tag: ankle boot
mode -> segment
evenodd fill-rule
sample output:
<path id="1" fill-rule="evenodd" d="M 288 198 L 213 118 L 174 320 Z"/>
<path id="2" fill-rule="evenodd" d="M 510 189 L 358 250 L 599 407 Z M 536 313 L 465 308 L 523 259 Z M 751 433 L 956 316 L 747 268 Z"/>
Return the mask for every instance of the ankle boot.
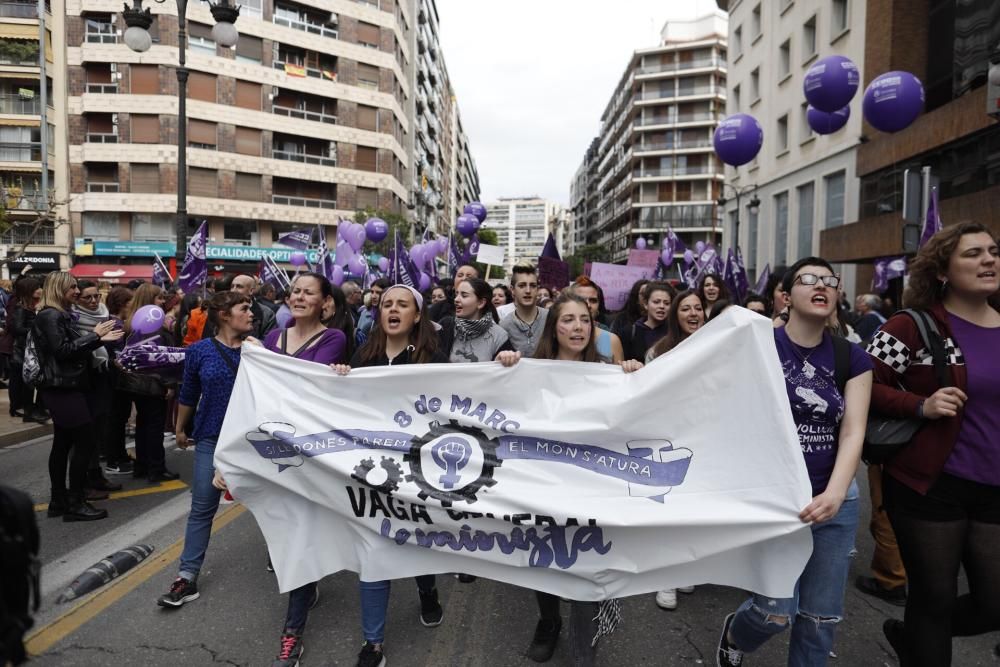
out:
<path id="1" fill-rule="evenodd" d="M 47 515 L 49 518 L 63 516 L 68 508 L 68 500 L 66 491 L 64 490 L 59 491 L 53 490 L 51 494 L 51 499 L 47 511 Z"/>
<path id="2" fill-rule="evenodd" d="M 106 510 L 96 508 L 89 503 L 85 501 L 83 493 L 78 492 L 74 492 L 70 494 L 69 506 L 63 516 L 63 522 L 90 521 L 98 520 L 106 518 L 108 514 Z"/>

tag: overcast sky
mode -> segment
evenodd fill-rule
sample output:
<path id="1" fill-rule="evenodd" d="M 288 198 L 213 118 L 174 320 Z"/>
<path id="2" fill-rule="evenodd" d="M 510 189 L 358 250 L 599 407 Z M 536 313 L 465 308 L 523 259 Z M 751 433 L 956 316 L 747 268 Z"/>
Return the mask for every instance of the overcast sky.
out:
<path id="1" fill-rule="evenodd" d="M 570 182 L 599 126 L 600 117 L 634 50 L 656 46 L 664 21 L 689 19 L 717 8 L 715 0 L 453 0 L 437 0 L 442 49 L 480 177 L 483 202 L 509 196 L 536 195 L 568 205 Z"/>

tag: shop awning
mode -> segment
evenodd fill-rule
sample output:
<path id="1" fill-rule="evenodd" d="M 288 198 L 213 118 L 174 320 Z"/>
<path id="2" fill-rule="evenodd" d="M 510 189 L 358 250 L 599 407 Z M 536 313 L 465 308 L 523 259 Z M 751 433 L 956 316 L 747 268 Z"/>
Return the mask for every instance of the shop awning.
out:
<path id="1" fill-rule="evenodd" d="M 116 265 L 94 264 L 76 264 L 69 272 L 77 278 L 84 278 L 102 281 L 114 284 L 126 283 L 134 279 L 150 280 L 152 276 L 152 265 Z"/>

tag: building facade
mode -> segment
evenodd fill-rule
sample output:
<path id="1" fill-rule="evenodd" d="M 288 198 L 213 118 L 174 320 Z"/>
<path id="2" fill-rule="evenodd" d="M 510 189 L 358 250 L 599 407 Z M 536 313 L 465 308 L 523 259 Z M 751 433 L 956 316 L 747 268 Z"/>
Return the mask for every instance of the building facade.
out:
<path id="1" fill-rule="evenodd" d="M 738 241 L 749 273 L 754 276 L 767 265 L 774 269 L 819 252 L 821 232 L 858 220 L 859 186 L 855 166 L 862 133 L 861 106 L 863 85 L 851 103 L 851 115 L 845 128 L 825 137 L 812 132 L 806 120 L 807 105 L 803 91 L 803 77 L 815 60 L 834 54 L 847 56 L 864 72 L 866 3 L 860 0 L 730 0 L 729 7 L 728 114 L 747 113 L 758 119 L 764 131 L 764 144 L 756 159 L 740 168 L 727 167 L 724 193 L 725 247 L 731 246 L 738 226 Z M 841 266 L 847 291 L 853 293 L 853 270 Z M 754 196 L 761 202 L 756 212 L 749 207 Z M 739 211 L 735 195 L 742 192 Z"/>
<path id="2" fill-rule="evenodd" d="M 591 243 L 596 243 L 597 223 L 597 204 L 598 198 L 596 173 L 599 138 L 594 138 L 587 150 L 581 163 L 573 177 L 570 187 L 570 233 L 567 244 L 567 254 L 574 254 L 577 249 Z"/>
<path id="3" fill-rule="evenodd" d="M 550 229 L 550 222 L 558 220 L 561 208 L 558 204 L 536 197 L 515 197 L 513 198 L 500 198 L 497 202 L 486 203 L 487 216 L 482 228 L 494 230 L 497 234 L 498 245 L 504 249 L 505 257 L 505 267 L 509 273 L 512 266 L 521 261 L 535 262 L 542 251 Z"/>
<path id="4" fill-rule="evenodd" d="M 69 266 L 67 250 L 71 236 L 67 218 L 69 191 L 66 164 L 67 149 L 66 136 L 67 130 L 65 86 L 64 12 L 61 0 L 51 3 L 11 1 L 0 3 L 0 173 L 3 212 L 0 235 L 0 259 L 4 259 L 3 278 L 12 278 L 24 271 L 43 273 Z"/>
<path id="5" fill-rule="evenodd" d="M 713 153 L 712 132 L 725 111 L 727 30 L 725 12 L 718 11 L 695 21 L 666 23 L 661 33 L 661 45 L 634 52 L 603 114 L 596 153 L 596 221 L 582 234 L 590 241 L 608 247 L 612 261 L 623 262 L 640 236 L 657 244 L 669 226 L 687 242 L 721 240 L 716 201 L 720 195 L 724 169 Z M 588 187 L 577 186 L 573 210 Z M 580 168 L 589 173 L 588 160 Z"/>

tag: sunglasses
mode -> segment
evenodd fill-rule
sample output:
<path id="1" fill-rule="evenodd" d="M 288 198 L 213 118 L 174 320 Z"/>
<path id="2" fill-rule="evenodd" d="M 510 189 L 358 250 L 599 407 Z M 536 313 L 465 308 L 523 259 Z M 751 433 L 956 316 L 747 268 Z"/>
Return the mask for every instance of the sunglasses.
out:
<path id="1" fill-rule="evenodd" d="M 795 278 L 794 283 L 800 283 L 806 286 L 813 286 L 820 282 L 825 286 L 835 289 L 839 287 L 840 279 L 838 276 L 830 275 L 820 276 L 810 273 L 802 273 Z"/>

